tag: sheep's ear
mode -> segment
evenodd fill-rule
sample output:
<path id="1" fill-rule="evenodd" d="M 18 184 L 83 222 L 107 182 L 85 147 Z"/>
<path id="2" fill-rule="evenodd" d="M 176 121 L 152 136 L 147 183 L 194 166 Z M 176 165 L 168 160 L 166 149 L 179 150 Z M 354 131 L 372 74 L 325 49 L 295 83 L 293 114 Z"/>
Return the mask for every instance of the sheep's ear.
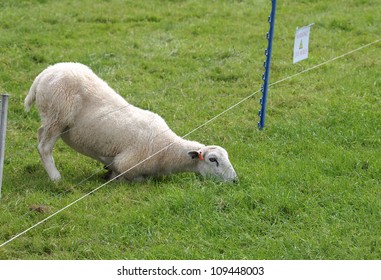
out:
<path id="1" fill-rule="evenodd" d="M 189 151 L 188 154 L 192 159 L 198 158 L 199 154 L 198 155 L 198 151 Z"/>
<path id="2" fill-rule="evenodd" d="M 199 158 L 200 160 L 204 160 L 204 158 L 201 151 L 189 151 L 188 154 L 192 159 Z"/>

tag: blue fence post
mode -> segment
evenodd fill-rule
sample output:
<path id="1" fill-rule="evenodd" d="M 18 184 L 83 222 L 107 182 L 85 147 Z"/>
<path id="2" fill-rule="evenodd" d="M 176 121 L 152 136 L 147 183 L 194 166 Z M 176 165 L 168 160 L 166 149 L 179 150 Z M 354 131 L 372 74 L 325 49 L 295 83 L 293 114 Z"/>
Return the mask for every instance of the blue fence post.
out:
<path id="1" fill-rule="evenodd" d="M 260 100 L 261 108 L 259 112 L 260 122 L 259 120 L 258 125 L 259 129 L 263 129 L 265 124 L 266 111 L 267 99 L 268 88 L 270 73 L 270 69 L 272 50 L 272 45 L 274 30 L 275 23 L 276 7 L 276 0 L 272 0 L 272 8 L 270 16 L 268 17 L 268 21 L 270 25 L 270 27 L 269 31 L 266 36 L 266 37 L 268 41 L 268 46 L 265 52 L 266 59 L 263 66 L 264 66 L 265 70 L 264 75 L 263 73 L 262 78 L 264 82 L 263 86 L 261 87 L 262 97 Z"/>

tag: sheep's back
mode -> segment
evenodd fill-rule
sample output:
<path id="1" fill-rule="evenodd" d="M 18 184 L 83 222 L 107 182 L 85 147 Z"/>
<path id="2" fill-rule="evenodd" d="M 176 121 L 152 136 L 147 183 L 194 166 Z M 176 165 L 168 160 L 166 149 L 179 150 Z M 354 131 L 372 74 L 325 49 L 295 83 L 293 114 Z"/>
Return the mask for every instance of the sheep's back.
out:
<path id="1" fill-rule="evenodd" d="M 127 103 L 125 106 L 115 106 L 111 104 L 105 104 L 99 107 L 89 107 L 81 112 L 74 123 L 74 125 L 65 136 L 64 141 L 78 151 L 88 155 L 97 154 L 107 157 L 113 157 L 128 150 L 137 151 L 142 155 L 148 153 L 153 149 L 164 146 L 177 136 L 172 131 L 161 117 L 156 114 L 149 111 L 143 110 Z"/>

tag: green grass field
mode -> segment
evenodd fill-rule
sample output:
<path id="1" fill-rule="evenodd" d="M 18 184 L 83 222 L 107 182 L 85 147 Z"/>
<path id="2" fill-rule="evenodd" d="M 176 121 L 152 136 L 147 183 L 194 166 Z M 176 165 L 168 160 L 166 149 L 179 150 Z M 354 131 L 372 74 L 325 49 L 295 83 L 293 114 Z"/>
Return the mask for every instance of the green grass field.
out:
<path id="1" fill-rule="evenodd" d="M 0 248 L 0 259 L 381 259 L 381 41 L 344 57 L 270 87 L 266 126 L 262 132 L 257 129 L 260 94 L 254 96 L 187 137 L 205 144 L 225 146 L 241 181 L 234 185 L 203 180 L 192 174 L 180 174 L 141 183 L 113 182 Z M 54 158 L 63 178 L 59 183 L 51 183 L 40 161 L 36 147 L 39 117 L 35 108 L 28 114 L 23 111 L 23 101 L 35 77 L 50 64 L 63 61 L 76 61 L 86 64 L 132 104 L 155 112 L 164 117 L 171 128 L 180 135 L 186 134 L 260 88 L 271 2 L 266 0 L 244 1 L 149 0 L 139 1 L 106 0 L 102 1 L 36 0 L 0 1 L 0 92 L 10 93 L 4 178 L 0 206 L 0 244 L 105 183 L 103 165 L 74 152 L 60 140 L 55 147 Z M 380 39 L 381 32 L 381 0 L 292 0 L 278 2 L 271 76 L 271 82 L 275 82 Z M 315 22 L 311 30 L 309 59 L 292 65 L 293 40 L 296 28 Z"/>

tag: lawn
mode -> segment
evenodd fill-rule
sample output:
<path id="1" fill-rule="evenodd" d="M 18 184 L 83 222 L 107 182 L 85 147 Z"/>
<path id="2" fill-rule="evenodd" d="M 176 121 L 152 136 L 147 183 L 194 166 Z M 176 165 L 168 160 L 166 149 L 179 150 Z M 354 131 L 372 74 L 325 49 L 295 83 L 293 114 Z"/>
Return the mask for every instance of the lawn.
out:
<path id="1" fill-rule="evenodd" d="M 245 1 L 147 0 L 141 1 L 103 0 L 32 0 L 4 1 L 0 2 L 0 92 L 10 93 L 5 157 L 4 178 L 0 203 L 0 245 L 98 187 L 103 187 L 0 248 L 1 259 L 381 259 L 381 41 L 270 87 L 265 130 L 257 130 L 260 93 L 258 93 L 189 135 L 187 139 L 225 147 L 240 179 L 239 184 L 226 184 L 202 179 L 193 174 L 179 174 L 140 183 L 106 182 L 102 165 L 73 151 L 60 140 L 55 146 L 54 157 L 63 178 L 59 183 L 50 182 L 36 150 L 39 118 L 36 108 L 24 113 L 23 101 L 35 77 L 49 65 L 63 61 L 77 61 L 87 65 L 132 104 L 159 113 L 177 134 L 185 135 L 258 90 L 262 83 L 263 63 L 271 1 Z M 278 2 L 270 83 L 284 79 L 380 39 L 381 0 L 292 0 Z M 293 40 L 296 28 L 314 23 L 311 29 L 309 58 L 297 64 L 292 63 Z"/>

